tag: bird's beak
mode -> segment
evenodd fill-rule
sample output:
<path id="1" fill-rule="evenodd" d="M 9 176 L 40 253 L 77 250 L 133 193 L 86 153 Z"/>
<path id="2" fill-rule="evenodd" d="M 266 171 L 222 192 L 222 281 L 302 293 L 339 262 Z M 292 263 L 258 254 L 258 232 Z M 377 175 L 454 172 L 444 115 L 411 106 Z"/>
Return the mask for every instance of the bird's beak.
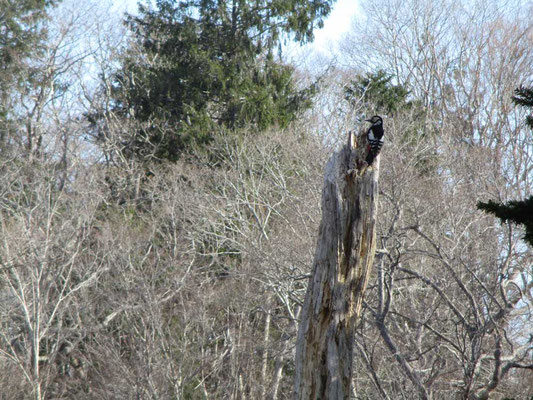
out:
<path id="1" fill-rule="evenodd" d="M 367 119 L 364 121 L 371 122 L 373 121 L 371 119 Z"/>

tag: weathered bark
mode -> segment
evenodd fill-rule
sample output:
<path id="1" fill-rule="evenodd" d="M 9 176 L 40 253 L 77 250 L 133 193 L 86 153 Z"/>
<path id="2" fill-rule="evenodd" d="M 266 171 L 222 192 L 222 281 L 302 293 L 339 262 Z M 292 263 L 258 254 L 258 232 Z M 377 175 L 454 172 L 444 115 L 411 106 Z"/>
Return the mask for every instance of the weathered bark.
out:
<path id="1" fill-rule="evenodd" d="M 355 328 L 360 316 L 362 303 L 375 253 L 375 229 L 377 212 L 379 156 L 370 168 L 364 161 L 366 154 L 366 135 L 359 135 L 357 147 L 351 133 L 347 145 L 331 157 L 326 166 L 322 199 L 322 217 L 312 272 L 302 312 L 296 348 L 295 399 L 349 399 L 352 370 L 352 360 Z"/>

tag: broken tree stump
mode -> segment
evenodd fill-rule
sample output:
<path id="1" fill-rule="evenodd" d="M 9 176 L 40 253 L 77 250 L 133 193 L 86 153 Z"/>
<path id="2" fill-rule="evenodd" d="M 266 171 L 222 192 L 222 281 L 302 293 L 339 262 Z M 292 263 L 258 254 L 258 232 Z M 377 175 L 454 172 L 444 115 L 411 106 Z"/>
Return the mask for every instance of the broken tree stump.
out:
<path id="1" fill-rule="evenodd" d="M 353 133 L 349 134 L 348 143 L 330 158 L 325 169 L 322 197 L 322 217 L 312 271 L 301 316 L 296 348 L 295 400 L 319 399 L 324 400 L 348 399 L 350 395 L 354 334 L 361 312 L 363 298 L 373 263 L 376 243 L 376 225 L 378 194 L 379 156 L 370 167 L 365 162 L 367 143 L 366 135 L 363 131 L 356 139 Z"/>

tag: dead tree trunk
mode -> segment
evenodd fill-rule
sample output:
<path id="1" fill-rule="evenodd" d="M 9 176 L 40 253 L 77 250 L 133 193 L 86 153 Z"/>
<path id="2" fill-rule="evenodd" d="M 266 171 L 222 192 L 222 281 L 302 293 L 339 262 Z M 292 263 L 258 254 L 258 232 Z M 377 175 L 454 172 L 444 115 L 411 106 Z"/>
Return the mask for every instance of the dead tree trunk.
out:
<path id="1" fill-rule="evenodd" d="M 379 164 L 379 156 L 369 168 L 364 161 L 366 154 L 366 135 L 360 135 L 356 146 L 354 135 L 350 134 L 348 144 L 330 158 L 326 166 L 322 196 L 322 217 L 312 272 L 302 312 L 296 347 L 295 400 L 323 399 L 348 399 L 350 394 L 354 333 L 361 311 L 362 303 L 375 253 L 375 230 L 377 211 Z"/>

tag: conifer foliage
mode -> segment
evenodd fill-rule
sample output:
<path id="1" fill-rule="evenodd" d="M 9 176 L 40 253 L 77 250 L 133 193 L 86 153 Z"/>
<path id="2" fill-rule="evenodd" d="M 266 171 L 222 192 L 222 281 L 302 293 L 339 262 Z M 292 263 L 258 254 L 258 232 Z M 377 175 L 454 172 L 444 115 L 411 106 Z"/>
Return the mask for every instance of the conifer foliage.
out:
<path id="1" fill-rule="evenodd" d="M 372 107 L 375 113 L 391 115 L 401 109 L 409 109 L 414 104 L 408 98 L 409 92 L 405 86 L 393 84 L 393 75 L 388 74 L 383 70 L 379 70 L 373 73 L 359 74 L 344 88 L 345 99 L 355 106 L 360 102 L 367 108 Z"/>
<path id="2" fill-rule="evenodd" d="M 312 40 L 314 28 L 322 25 L 322 21 L 329 13 L 333 0 L 271 0 L 192 0 L 186 1 L 158 0 L 155 8 L 140 5 L 139 16 L 130 16 L 126 22 L 133 35 L 133 42 L 114 78 L 113 96 L 114 100 L 114 111 L 126 118 L 133 118 L 145 125 L 126 140 L 134 154 L 144 154 L 148 144 L 156 158 L 174 161 L 191 147 L 208 143 L 217 129 L 235 130 L 246 127 L 261 131 L 270 126 L 284 127 L 302 110 L 309 106 L 313 88 L 297 88 L 293 74 L 293 67 L 282 63 L 276 55 L 282 38 L 291 38 L 302 43 Z"/>
<path id="3" fill-rule="evenodd" d="M 533 110 L 533 88 L 529 88 L 522 86 L 518 87 L 520 88 L 515 89 L 515 94 L 512 98 L 515 104 L 522 106 L 527 107 Z M 533 129 L 533 115 L 526 116 L 526 123 L 529 127 Z"/>
<path id="4" fill-rule="evenodd" d="M 522 224 L 525 226 L 526 232 L 524 239 L 533 246 L 533 196 L 531 196 L 527 199 L 522 201 L 511 201 L 505 204 L 498 203 L 490 200 L 486 203 L 480 202 L 478 204 L 478 208 L 494 215 L 504 222 L 510 221 L 518 224 Z"/>
<path id="5" fill-rule="evenodd" d="M 0 84 L 0 153 L 11 145 L 12 137 L 17 128 L 13 114 L 13 110 L 19 106 L 18 99 L 14 101 L 14 93 L 27 92 L 38 79 L 39 71 L 30 63 L 30 58 L 39 55 L 43 48 L 43 41 L 46 36 L 46 31 L 44 22 L 48 17 L 47 13 L 50 8 L 59 2 L 55 0 L 9 0 L 0 3 Z"/>
<path id="6" fill-rule="evenodd" d="M 524 225 L 526 233 L 523 239 L 533 246 L 533 195 L 526 199 L 521 201 L 516 200 L 508 202 L 507 204 L 498 203 L 491 200 L 488 202 L 478 202 L 477 207 L 479 209 L 492 214 L 499 218 L 503 222 L 509 221 L 518 224 Z M 533 88 L 529 88 L 522 86 L 514 90 L 515 94 L 512 98 L 515 104 L 526 107 L 533 110 Z M 533 115 L 526 116 L 526 124 L 533 129 Z"/>

